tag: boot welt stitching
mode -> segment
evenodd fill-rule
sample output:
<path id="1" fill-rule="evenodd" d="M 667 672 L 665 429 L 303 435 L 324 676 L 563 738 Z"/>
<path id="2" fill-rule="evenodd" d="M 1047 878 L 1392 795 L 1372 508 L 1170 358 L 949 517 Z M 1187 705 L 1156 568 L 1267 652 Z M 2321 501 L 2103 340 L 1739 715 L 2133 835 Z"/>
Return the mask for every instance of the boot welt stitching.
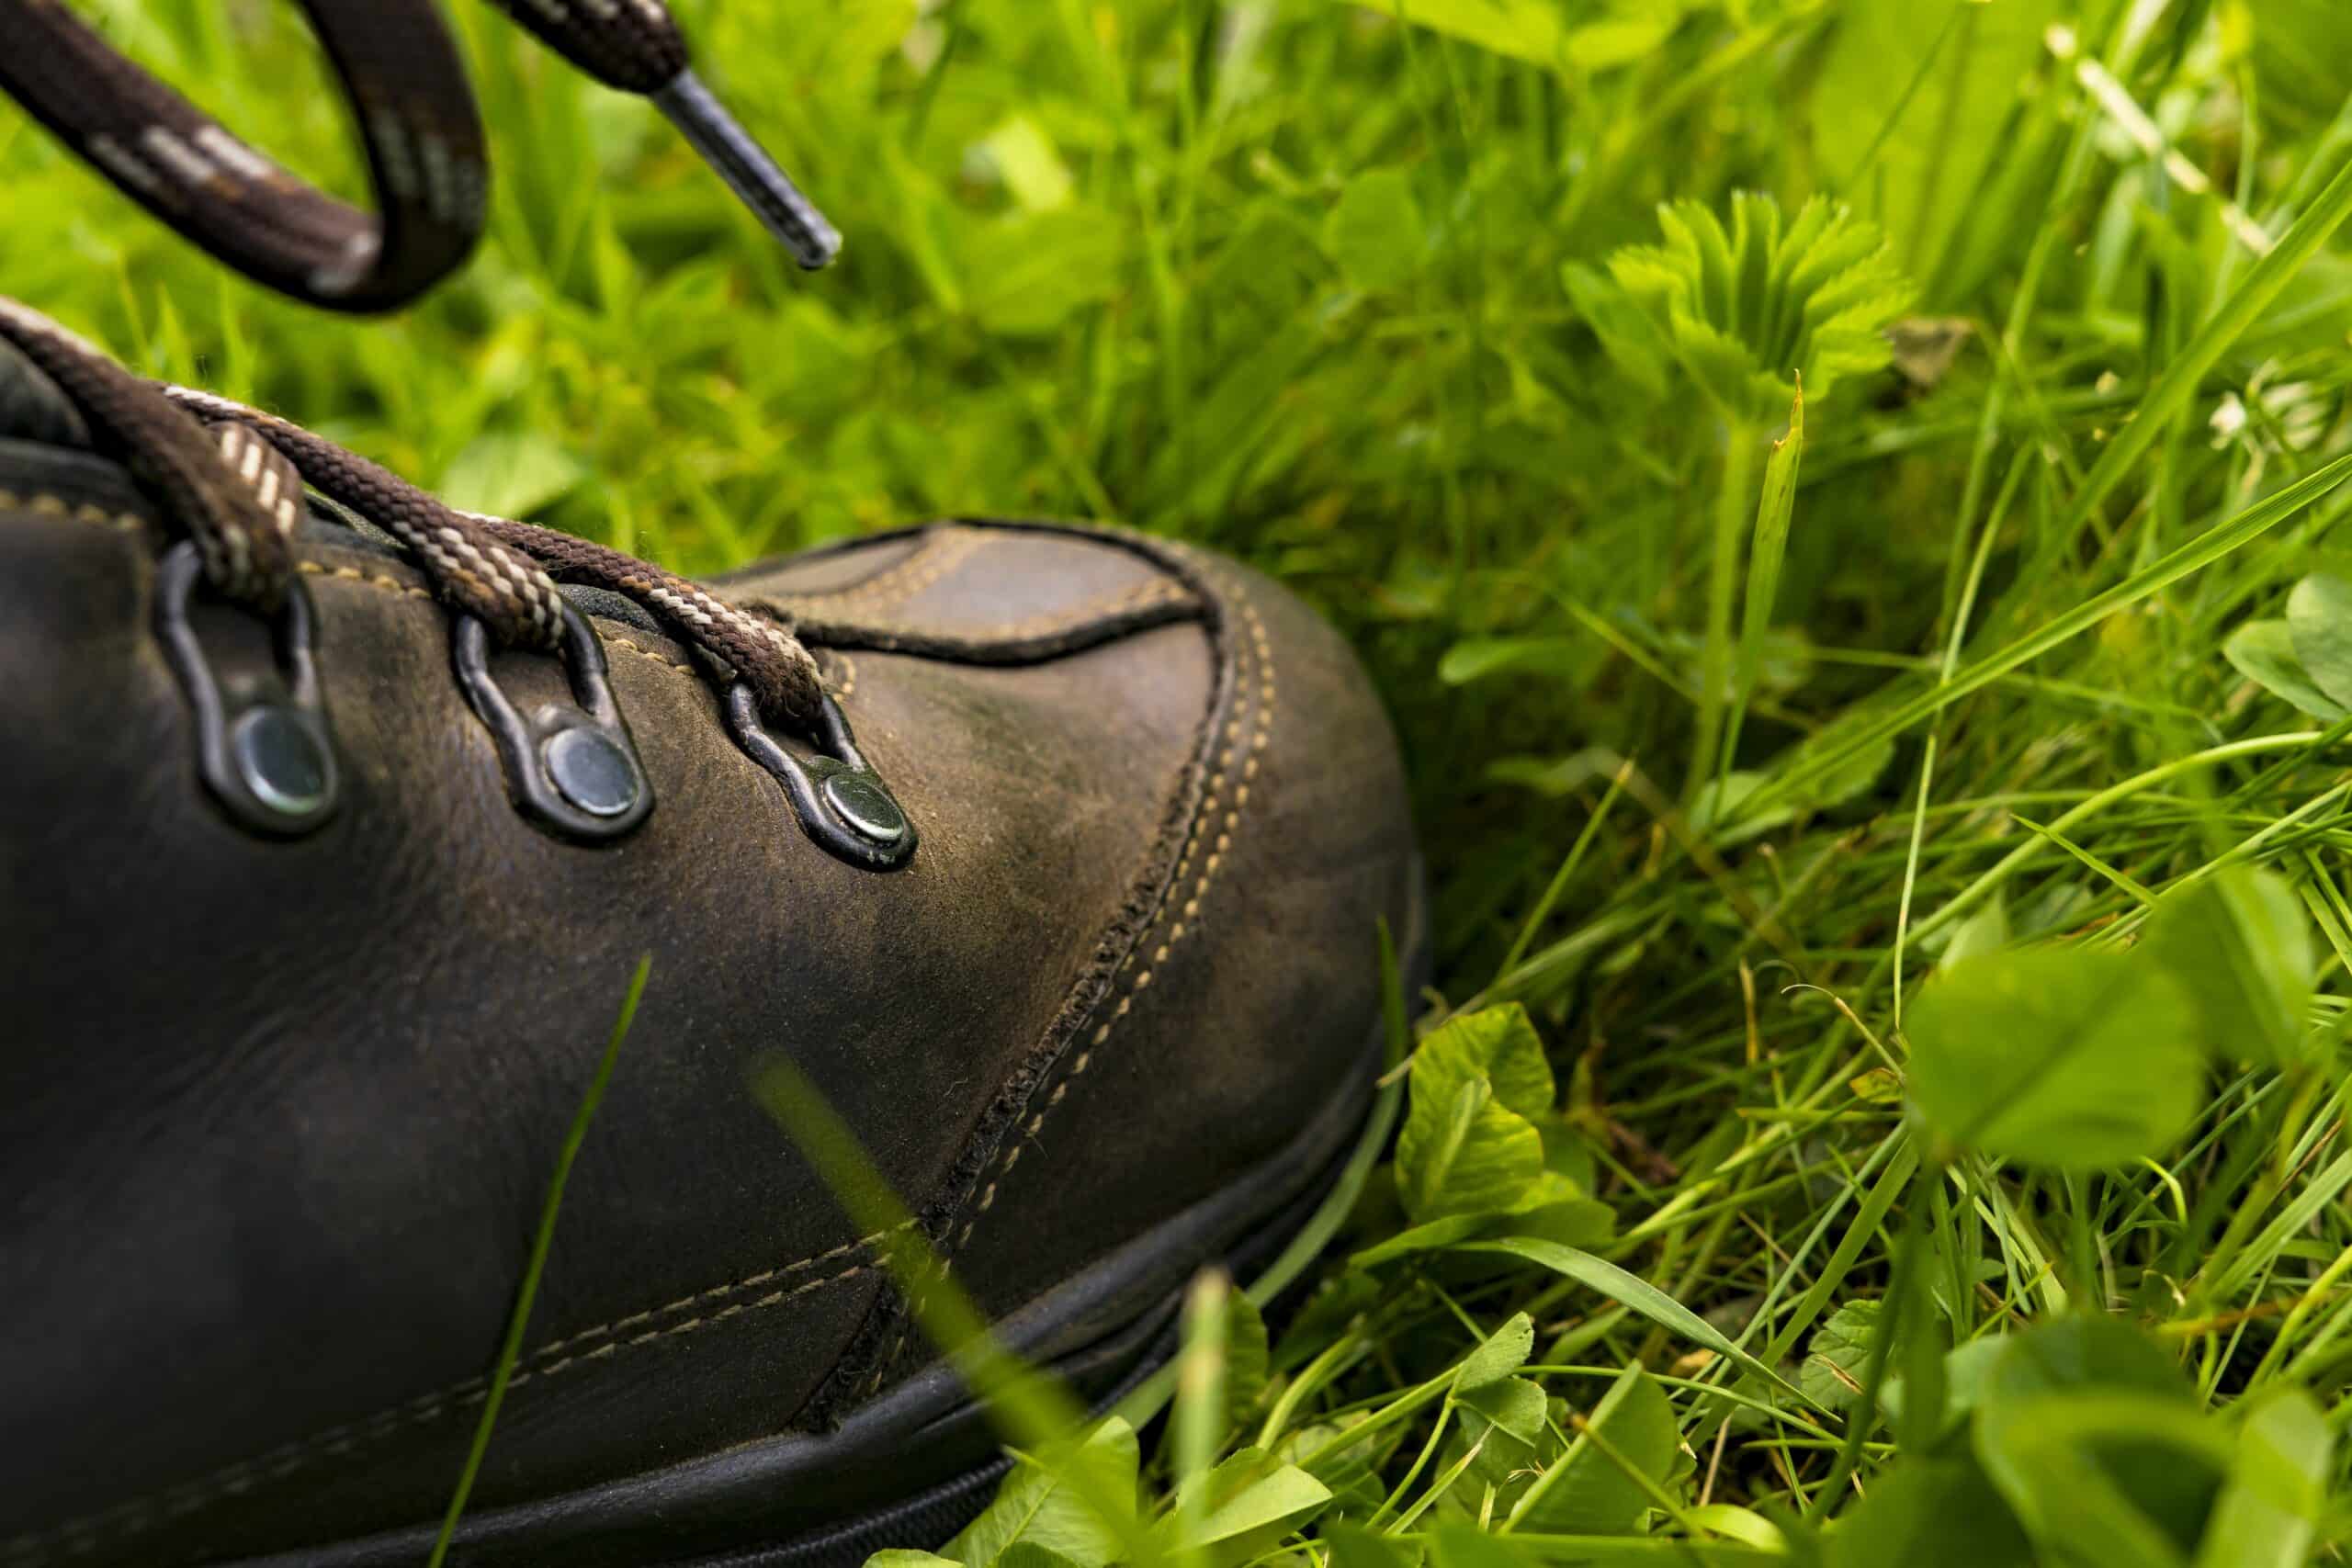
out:
<path id="1" fill-rule="evenodd" d="M 72 503 L 52 492 L 34 492 L 27 496 L 0 488 L 0 510 L 23 510 L 40 516 L 70 520 L 124 533 L 141 533 L 147 525 L 144 519 L 130 512 L 109 513 L 88 503 Z"/>
<path id="2" fill-rule="evenodd" d="M 61 1544 L 67 1552 L 82 1553 L 107 1535 L 132 1537 L 223 1496 L 241 1495 L 258 1483 L 278 1480 L 324 1456 L 342 1456 L 410 1425 L 422 1424 L 452 1411 L 478 1405 L 487 1397 L 489 1378 L 477 1375 L 356 1420 L 334 1427 L 178 1485 L 60 1525 L 0 1541 L 0 1552 L 11 1565 L 32 1568 L 53 1558 L 45 1549 Z M 622 1349 L 687 1333 L 789 1300 L 866 1272 L 875 1266 L 868 1260 L 831 1274 L 624 1339 L 613 1338 L 593 1351 L 569 1357 L 559 1353 L 675 1311 L 757 1287 L 887 1240 L 890 1231 L 882 1231 L 813 1255 L 543 1344 L 529 1351 L 507 1382 L 510 1390 L 572 1366 L 608 1358 Z"/>
<path id="3" fill-rule="evenodd" d="M 54 1558 L 45 1549 L 54 1544 L 79 1555 L 107 1535 L 134 1536 L 216 1500 L 286 1476 L 323 1456 L 345 1456 L 356 1447 L 485 1399 L 489 1378 L 477 1375 L 353 1422 L 345 1423 L 191 1481 L 52 1527 L 0 1541 L 0 1551 L 15 1568 L 37 1568 Z M 578 1356 L 559 1356 L 560 1352 L 690 1305 L 740 1292 L 888 1239 L 887 1230 L 802 1259 L 691 1294 L 535 1348 L 525 1355 L 528 1364 L 509 1376 L 509 1389 L 579 1364 L 604 1359 L 624 1348 L 684 1334 L 866 1272 L 869 1263 L 624 1340 L 617 1339 Z M 133 513 L 108 514 L 90 506 L 74 507 L 56 495 L 41 493 L 24 500 L 0 490 L 0 510 L 13 506 L 122 531 L 142 531 L 147 524 Z M 432 592 L 391 578 L 305 559 L 297 565 L 304 573 L 357 582 L 398 597 L 433 600 Z M 1203 822 L 1214 808 L 1231 759 L 1238 723 L 1227 726 L 1228 744 L 1170 886 L 1182 884 Z M 1261 622 L 1237 589 L 1261 664 L 1270 658 Z M 693 669 L 615 636 L 607 640 L 691 676 Z M 1271 665 L 1266 664 L 1257 747 L 1262 750 L 1272 688 Z M 1192 915 L 1214 874 L 1217 856 L 1213 856 L 1185 910 Z M 909 1330 L 903 1325 L 883 1373 L 903 1349 Z M 1081 1053 L 1069 1077 L 1083 1073 L 1092 1053 Z M 932 1277 L 944 1278 L 952 1267 L 952 1258 L 940 1261 Z M 1009 1170 L 1020 1156 L 1017 1143 L 1002 1168 Z M 1069 1086 L 1064 1081 L 1047 1103 L 1057 1105 Z M 983 1211 L 994 1201 L 994 1181 L 980 1206 Z M 1026 1129 L 1033 1135 L 1044 1120 L 1041 1113 Z M 1110 1032 L 1107 1024 L 1096 1032 L 1097 1045 Z M 981 534 L 960 534 L 976 547 Z M 1117 1015 L 1126 1014 L 1129 999 L 1122 998 Z M 1146 598 L 1141 589 L 1122 597 Z M 972 1231 L 968 1222 L 957 1245 Z M 1165 915 L 1165 901 L 1154 921 Z"/>
<path id="4" fill-rule="evenodd" d="M 1254 732 L 1246 750 L 1241 750 L 1242 717 L 1238 714 L 1226 727 L 1226 742 L 1200 811 L 1193 819 L 1186 845 L 1152 924 L 1165 918 L 1175 889 L 1184 886 L 1204 827 L 1214 819 L 1238 754 L 1241 778 L 1199 877 L 1183 907 L 1183 916 L 1153 952 L 1151 964 L 1134 978 L 1108 1021 L 1096 1027 L 1086 1048 L 1080 1051 L 1039 1112 L 1028 1122 L 987 1184 L 977 1205 L 926 1283 L 946 1277 L 955 1254 L 970 1239 L 980 1215 L 991 1209 L 1000 1184 L 1018 1162 L 1026 1142 L 1041 1131 L 1046 1113 L 1060 1102 L 1073 1080 L 1086 1072 L 1119 1021 L 1129 1015 L 1135 997 L 1150 985 L 1156 966 L 1164 964 L 1209 890 L 1228 850 L 1261 754 L 1268 745 L 1279 694 L 1270 638 L 1261 616 L 1238 582 L 1232 588 L 1250 641 L 1236 676 L 1244 701 L 1256 699 Z M 929 1298 L 920 1285 L 908 1316 L 865 1390 L 869 1396 L 878 1390 L 907 1346 Z M 1151 933 L 1148 926 L 1120 967 L 1124 969 Z M 1252 673 L 1258 678 L 1254 693 L 1249 688 Z"/>
<path id="5" fill-rule="evenodd" d="M 297 570 L 305 574 L 361 582 L 401 596 L 429 601 L 434 597 L 430 592 L 387 576 L 365 573 L 350 567 L 329 567 L 318 561 L 304 559 L 297 562 Z"/>

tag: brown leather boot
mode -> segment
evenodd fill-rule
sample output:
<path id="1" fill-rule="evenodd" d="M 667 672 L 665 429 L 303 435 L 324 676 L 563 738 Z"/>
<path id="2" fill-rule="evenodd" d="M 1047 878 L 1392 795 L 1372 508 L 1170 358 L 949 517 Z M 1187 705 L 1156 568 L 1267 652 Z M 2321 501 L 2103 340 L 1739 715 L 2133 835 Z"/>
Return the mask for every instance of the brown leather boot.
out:
<path id="1" fill-rule="evenodd" d="M 985 1498 L 997 1438 L 919 1331 L 861 1235 L 750 1090 L 762 1062 L 788 1056 L 839 1112 L 1008 1342 L 1102 1400 L 1164 1355 L 1176 1294 L 1202 1264 L 1267 1255 L 1317 1200 L 1367 1105 L 1377 1030 L 1375 922 L 1418 942 L 1416 864 L 1392 734 L 1349 650 L 1297 600 L 1238 565 L 1171 542 L 1036 524 L 956 521 L 874 536 L 693 584 L 559 534 L 458 513 L 290 424 L 139 381 L 25 310 L 0 310 L 1 940 L 7 1019 L 0 1067 L 0 1565 L 419 1562 L 460 1467 L 558 1150 L 639 955 L 653 953 L 652 983 L 573 1176 L 529 1335 L 460 1538 L 465 1563 L 854 1562 L 881 1545 L 936 1544 Z"/>

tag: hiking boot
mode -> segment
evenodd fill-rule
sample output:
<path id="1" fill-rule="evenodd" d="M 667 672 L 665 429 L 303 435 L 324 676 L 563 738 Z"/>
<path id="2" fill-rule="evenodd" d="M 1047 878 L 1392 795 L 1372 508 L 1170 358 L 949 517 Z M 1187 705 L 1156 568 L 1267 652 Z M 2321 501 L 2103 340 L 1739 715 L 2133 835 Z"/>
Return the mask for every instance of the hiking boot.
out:
<path id="1" fill-rule="evenodd" d="M 1174 542 L 1043 524 L 956 521 L 861 538 L 695 584 L 561 534 L 453 512 L 373 466 L 271 416 L 138 380 L 28 310 L 0 310 L 0 942 L 8 958 L 0 1100 L 0 1565 L 421 1562 L 464 1461 L 560 1148 L 640 954 L 652 977 L 571 1176 L 535 1309 L 458 1541 L 466 1564 L 854 1563 L 879 1546 L 937 1544 L 986 1500 L 1001 1439 L 910 1316 L 882 1257 L 905 1238 L 860 1230 L 752 1089 L 763 1064 L 787 1058 L 841 1118 L 1002 1339 L 1099 1404 L 1165 1357 L 1181 1289 L 1217 1260 L 1246 1273 L 1292 1235 L 1357 1137 L 1379 1052 L 1378 922 L 1410 953 L 1421 932 L 1415 859 L 1393 737 L 1354 659 L 1314 613 L 1244 567 Z"/>

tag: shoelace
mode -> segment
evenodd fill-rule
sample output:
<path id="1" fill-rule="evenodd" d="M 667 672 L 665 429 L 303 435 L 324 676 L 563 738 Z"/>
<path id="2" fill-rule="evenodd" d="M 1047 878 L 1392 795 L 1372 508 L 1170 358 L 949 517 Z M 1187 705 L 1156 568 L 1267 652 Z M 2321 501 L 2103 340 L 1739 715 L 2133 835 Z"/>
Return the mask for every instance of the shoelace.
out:
<path id="1" fill-rule="evenodd" d="M 311 610 L 298 578 L 307 487 L 392 534 L 458 618 L 453 657 L 459 685 L 497 744 L 517 807 L 560 836 L 605 840 L 630 832 L 651 807 L 650 791 L 605 678 L 601 644 L 554 579 L 623 594 L 704 659 L 705 671 L 726 682 L 722 715 L 741 749 L 777 779 L 811 839 L 850 863 L 884 870 L 906 863 L 917 834 L 862 755 L 811 655 L 786 623 L 750 615 L 657 566 L 550 529 L 458 511 L 378 466 L 282 419 L 211 395 L 145 382 L 39 312 L 0 299 L 0 342 L 13 345 L 77 407 L 101 450 L 122 462 L 186 539 L 158 567 L 158 629 L 196 716 L 200 775 L 232 817 L 266 833 L 309 832 L 333 811 L 335 769 L 308 643 Z M 481 232 L 485 176 L 480 122 L 458 61 L 430 0 L 301 0 L 349 94 L 368 153 L 381 219 L 329 198 L 277 167 L 109 48 L 54 0 L 0 0 L 0 85 L 136 197 L 231 265 L 296 297 L 345 310 L 389 308 L 414 296 L 459 264 Z M 684 43 L 658 0 L 496 0 L 517 19 L 599 81 L 651 96 L 806 266 L 831 260 L 839 237 L 687 69 Z M 199 576 L 221 595 L 250 606 L 277 628 L 287 701 L 232 715 L 185 622 L 186 594 Z M 561 656 L 577 705 L 524 715 L 499 691 L 483 659 L 489 641 Z M 797 733 L 815 749 L 806 758 L 776 743 L 767 724 Z M 279 789 L 257 760 L 268 747 L 297 790 Z"/>
<path id="2" fill-rule="evenodd" d="M 720 662 L 752 693 L 761 717 L 806 734 L 820 718 L 825 701 L 819 668 L 788 626 L 741 612 L 680 577 L 617 551 L 548 529 L 459 512 L 381 468 L 284 420 L 209 394 L 158 386 L 138 378 L 57 323 L 13 301 L 0 299 L 0 335 L 51 378 L 82 412 L 100 444 L 163 502 L 163 513 L 194 541 L 210 585 L 226 596 L 273 614 L 294 588 L 306 483 L 396 536 L 443 601 L 479 618 L 501 644 L 555 652 L 563 641 L 564 604 L 552 576 L 616 592 L 640 604 L 682 640 Z"/>
<path id="3" fill-rule="evenodd" d="M 287 171 L 120 54 L 57 0 L 0 0 L 0 90 L 6 90 L 110 180 L 194 242 L 258 281 L 322 308 L 357 311 L 385 310 L 416 298 L 464 262 L 482 231 L 489 164 L 480 116 L 458 54 L 431 0 L 300 0 L 348 97 L 366 151 L 379 216 L 332 198 Z M 839 250 L 839 234 L 692 73 L 683 36 L 659 0 L 495 0 L 499 6 L 584 73 L 612 87 L 650 97 L 805 268 L 824 266 Z"/>

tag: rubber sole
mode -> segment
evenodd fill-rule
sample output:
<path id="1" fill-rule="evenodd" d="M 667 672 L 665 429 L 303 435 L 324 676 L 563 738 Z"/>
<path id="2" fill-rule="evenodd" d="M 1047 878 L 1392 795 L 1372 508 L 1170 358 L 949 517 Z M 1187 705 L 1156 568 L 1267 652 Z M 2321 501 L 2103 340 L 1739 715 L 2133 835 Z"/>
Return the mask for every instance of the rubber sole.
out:
<path id="1" fill-rule="evenodd" d="M 985 1462 L 908 1499 L 800 1539 L 768 1546 L 648 1564 L 644 1568 L 855 1568 L 875 1551 L 896 1547 L 936 1549 L 984 1510 L 1012 1462 L 1000 1451 Z M 1091 1348 L 1084 1370 L 1061 1361 L 1047 1366 L 1066 1386 L 1083 1387 L 1114 1366 L 1124 1367 L 1114 1382 L 1091 1391 L 1089 1407 L 1098 1415 L 1116 1404 L 1172 1357 L 1179 1344 L 1179 1316 L 1186 1287 L 1181 1286 L 1111 1342 Z M 1317 1181 L 1280 1216 L 1221 1259 L 1235 1278 L 1247 1279 L 1274 1257 L 1321 1203 L 1351 1151 L 1344 1146 Z M 967 1400 L 956 1412 L 956 1419 L 975 1425 L 993 1448 L 1001 1438 L 988 1424 L 985 1407 Z"/>
<path id="2" fill-rule="evenodd" d="M 569 1568 L 854 1568 L 878 1549 L 939 1546 L 985 1506 L 1008 1465 L 987 1410 L 944 1362 L 920 1372 L 856 1410 L 831 1432 L 783 1434 L 642 1474 L 542 1500 L 472 1513 L 460 1524 L 450 1562 L 468 1568 L 513 1568 L 560 1560 Z M 1114 1404 L 1172 1355 L 1183 1290 L 1200 1268 L 1217 1260 L 1246 1280 L 1272 1259 L 1315 1213 L 1351 1154 L 1372 1101 L 1384 1031 L 1376 1020 L 1361 1068 L 1306 1122 L 1289 1145 L 1238 1180 L 1149 1231 L 994 1325 L 1000 1341 L 1099 1411 Z M 238 1568 L 408 1568 L 428 1554 L 435 1529 L 422 1525 L 337 1544 L 242 1560 Z"/>

